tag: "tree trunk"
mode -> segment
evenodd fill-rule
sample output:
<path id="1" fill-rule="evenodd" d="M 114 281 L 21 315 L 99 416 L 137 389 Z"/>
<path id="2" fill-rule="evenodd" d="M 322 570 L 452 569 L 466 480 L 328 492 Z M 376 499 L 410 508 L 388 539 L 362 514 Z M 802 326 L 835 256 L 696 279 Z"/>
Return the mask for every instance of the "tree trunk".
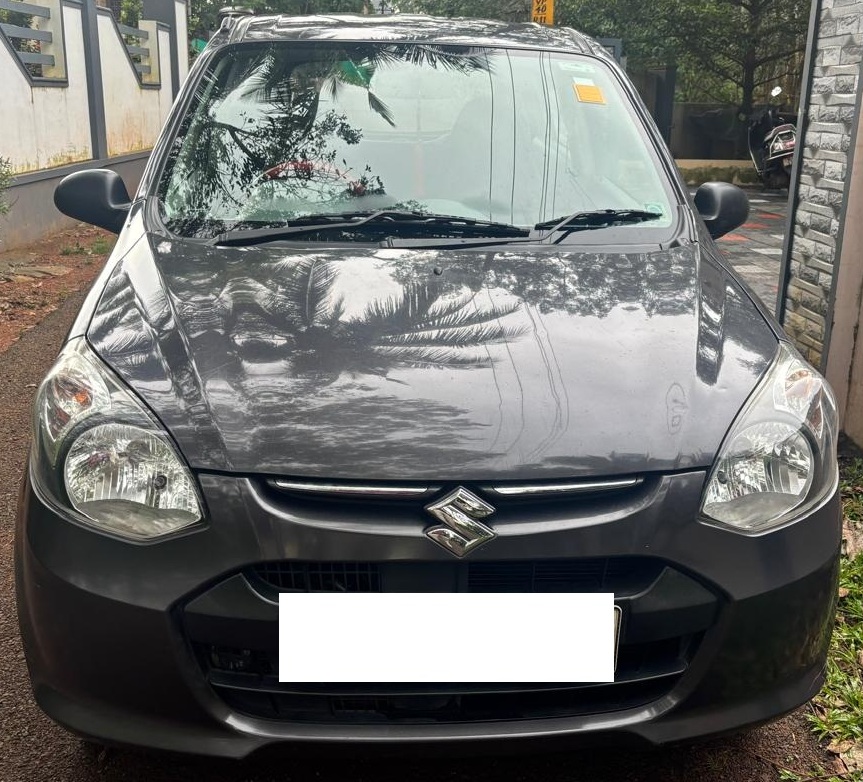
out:
<path id="1" fill-rule="evenodd" d="M 747 135 L 749 123 L 753 113 L 756 62 L 757 54 L 754 48 L 751 44 L 746 50 L 744 57 L 742 88 L 742 98 L 738 113 L 738 118 L 740 122 L 740 131 L 737 135 L 737 152 L 739 158 L 747 155 Z"/>

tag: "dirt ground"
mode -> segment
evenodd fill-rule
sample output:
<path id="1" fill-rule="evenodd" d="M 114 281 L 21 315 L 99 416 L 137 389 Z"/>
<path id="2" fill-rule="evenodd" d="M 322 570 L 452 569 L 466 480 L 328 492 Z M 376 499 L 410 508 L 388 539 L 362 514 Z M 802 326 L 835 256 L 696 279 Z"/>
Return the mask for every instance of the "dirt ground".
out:
<path id="1" fill-rule="evenodd" d="M 121 782 L 164 782 L 197 778 L 209 782 L 268 782 L 312 779 L 321 782 L 405 782 L 512 780 L 544 782 L 765 782 L 779 780 L 784 770 L 805 776 L 820 772 L 839 773 L 846 770 L 839 760 L 819 745 L 807 728 L 804 708 L 778 722 L 743 735 L 670 750 L 646 752 L 605 751 L 511 757 L 365 759 L 298 759 L 275 754 L 236 763 L 109 749 L 93 749 L 46 719 L 32 700 L 17 627 L 12 569 L 12 547 L 17 491 L 29 440 L 30 407 L 36 386 L 49 367 L 82 300 L 84 290 L 100 268 L 113 237 L 99 230 L 86 228 L 67 232 L 26 250 L 0 254 L 0 404 L 0 660 L 0 782 Z M 37 267 L 59 267 L 38 276 Z"/>
<path id="2" fill-rule="evenodd" d="M 38 324 L 70 294 L 87 288 L 105 260 L 115 241 L 114 235 L 97 228 L 82 226 L 53 236 L 27 248 L 5 251 L 0 242 L 0 354 L 4 351 L 26 331 Z"/>

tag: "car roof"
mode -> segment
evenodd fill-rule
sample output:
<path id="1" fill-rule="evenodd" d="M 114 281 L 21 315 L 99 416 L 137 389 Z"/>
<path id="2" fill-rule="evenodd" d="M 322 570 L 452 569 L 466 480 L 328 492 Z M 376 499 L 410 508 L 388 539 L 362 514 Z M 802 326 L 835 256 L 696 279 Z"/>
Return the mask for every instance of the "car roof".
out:
<path id="1" fill-rule="evenodd" d="M 377 41 L 541 49 L 548 49 L 588 54 L 612 60 L 607 51 L 596 41 L 570 28 L 544 26 L 533 23 L 516 23 L 466 18 L 439 18 L 422 15 L 394 14 L 390 15 L 325 15 L 303 16 L 279 15 L 245 15 L 226 18 L 210 42 L 211 47 L 243 41 L 308 40 Z"/>

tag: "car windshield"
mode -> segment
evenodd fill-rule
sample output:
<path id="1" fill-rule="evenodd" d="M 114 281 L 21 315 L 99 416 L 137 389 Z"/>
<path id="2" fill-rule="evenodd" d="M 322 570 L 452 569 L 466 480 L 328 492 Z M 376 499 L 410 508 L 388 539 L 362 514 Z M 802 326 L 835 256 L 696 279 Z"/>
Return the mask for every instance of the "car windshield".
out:
<path id="1" fill-rule="evenodd" d="M 626 230 L 634 235 L 671 225 L 670 191 L 639 119 L 611 69 L 598 58 L 556 52 L 395 42 L 276 42 L 239 44 L 216 54 L 201 76 L 192 103 L 169 152 L 157 190 L 162 216 L 172 233 L 209 238 L 227 231 L 285 225 L 300 217 L 392 209 L 487 220 L 527 227 L 585 210 L 647 210 L 661 217 Z"/>

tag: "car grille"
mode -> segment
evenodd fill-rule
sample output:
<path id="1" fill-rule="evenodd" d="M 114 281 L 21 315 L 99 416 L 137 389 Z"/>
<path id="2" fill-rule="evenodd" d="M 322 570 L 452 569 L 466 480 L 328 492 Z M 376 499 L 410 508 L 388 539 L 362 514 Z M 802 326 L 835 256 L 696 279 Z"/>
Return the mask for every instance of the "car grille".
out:
<path id="1" fill-rule="evenodd" d="M 660 698 L 670 690 L 683 674 L 701 636 L 687 636 L 650 643 L 620 646 L 615 682 L 604 684 L 507 683 L 491 684 L 444 683 L 424 684 L 290 684 L 277 682 L 277 652 L 196 645 L 198 657 L 212 687 L 229 707 L 252 716 L 299 722 L 365 723 L 392 723 L 498 721 L 586 715 L 635 708 Z"/>
<path id="2" fill-rule="evenodd" d="M 635 557 L 497 561 L 474 561 L 467 563 L 433 563 L 306 562 L 294 561 L 261 563 L 248 569 L 246 575 L 252 585 L 261 591 L 320 592 L 355 592 L 418 591 L 418 578 L 422 578 L 423 591 L 502 592 L 522 593 L 537 592 L 611 592 L 619 596 L 641 591 L 657 578 L 664 567 L 662 561 Z M 404 571 L 410 571 L 410 577 L 402 579 Z M 401 590 L 395 584 L 404 584 Z"/>
<path id="3" fill-rule="evenodd" d="M 263 562 L 245 569 L 241 575 L 256 592 L 273 602 L 280 591 L 329 592 L 455 591 L 460 592 L 613 592 L 625 615 L 647 595 L 652 595 L 672 572 L 680 605 L 675 607 L 673 597 L 650 603 L 663 613 L 659 635 L 628 633 L 627 621 L 623 623 L 614 682 L 603 684 L 544 683 L 454 684 L 299 684 L 279 683 L 277 674 L 278 646 L 275 620 L 266 624 L 263 634 L 237 629 L 237 621 L 197 615 L 189 625 L 191 645 L 212 688 L 231 709 L 257 717 L 299 722 L 346 723 L 406 723 L 514 720 L 585 715 L 636 708 L 667 695 L 685 672 L 716 609 L 716 596 L 660 560 L 641 556 L 576 559 L 450 562 Z M 700 598 L 702 611 L 692 614 L 692 591 Z M 360 640 L 345 638 L 345 655 Z"/>

